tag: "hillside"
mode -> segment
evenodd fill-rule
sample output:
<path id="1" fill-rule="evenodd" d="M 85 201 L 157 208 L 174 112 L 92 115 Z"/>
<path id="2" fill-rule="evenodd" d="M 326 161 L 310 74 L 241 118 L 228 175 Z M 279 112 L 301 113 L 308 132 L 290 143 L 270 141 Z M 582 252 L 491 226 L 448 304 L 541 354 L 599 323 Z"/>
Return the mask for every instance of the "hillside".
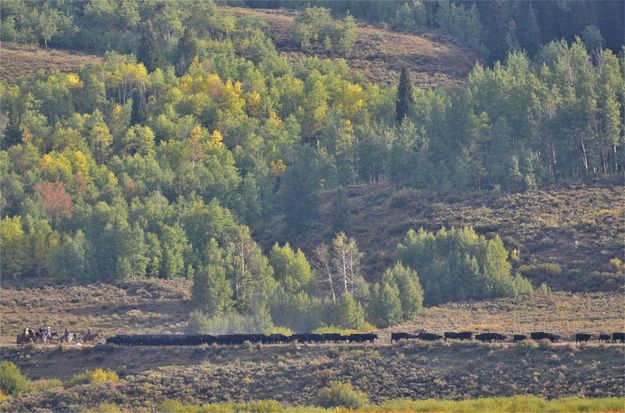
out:
<path id="1" fill-rule="evenodd" d="M 528 348 L 522 346 L 419 344 L 379 347 L 361 346 L 331 347 L 177 348 L 130 348 L 103 346 L 82 349 L 12 350 L 3 352 L 3 358 L 15 361 L 30 378 L 60 378 L 67 381 L 73 374 L 98 367 L 115 369 L 122 376 L 117 382 L 52 389 L 10 400 L 4 407 L 18 412 L 35 409 L 74 410 L 94 406 L 102 402 L 115 403 L 131 409 L 149 408 L 166 399 L 178 399 L 190 403 L 198 403 L 273 399 L 286 404 L 311 404 L 319 390 L 331 380 L 350 382 L 357 388 L 366 392 L 373 403 L 399 398 L 421 399 L 426 398 L 460 399 L 493 396 L 513 395 L 520 392 L 550 398 L 566 396 L 603 397 L 624 397 L 625 374 L 622 347 L 579 349 L 571 346 Z"/>
<path id="2" fill-rule="evenodd" d="M 479 59 L 476 53 L 470 49 L 461 45 L 456 39 L 431 30 L 422 30 L 414 33 L 390 31 L 359 22 L 356 30 L 357 41 L 351 55 L 346 58 L 347 63 L 371 83 L 396 84 L 400 70 L 404 65 L 410 69 L 415 86 L 429 88 L 440 85 L 449 86 L 463 82 L 475 63 Z M 260 19 L 266 23 L 264 30 L 273 40 L 278 50 L 294 60 L 304 56 L 314 55 L 323 58 L 342 58 L 334 52 L 329 52 L 320 48 L 308 52 L 294 46 L 288 39 L 288 33 L 293 23 L 293 13 L 283 10 L 271 10 L 230 7 L 222 7 L 225 13 L 240 17 L 245 16 Z"/>
<path id="3" fill-rule="evenodd" d="M 0 333 L 0 344 L 13 346 L 15 335 L 26 326 L 33 328 L 49 325 L 53 330 L 61 331 L 65 328 L 82 333 L 89 328 L 104 334 L 182 332 L 191 309 L 189 280 L 146 280 L 117 283 L 84 283 L 80 285 L 34 282 L 30 284 L 12 285 L 5 282 L 1 290 L 0 313 L 3 317 Z M 502 299 L 471 303 L 452 303 L 426 308 L 418 318 L 388 329 L 388 331 L 415 331 L 423 329 L 434 332 L 461 330 L 482 331 L 497 331 L 509 334 L 541 330 L 554 332 L 562 335 L 569 341 L 578 332 L 602 333 L 622 330 L 622 315 L 625 311 L 625 302 L 619 293 L 554 293 L 514 299 Z M 381 331 L 382 336 L 386 340 L 386 331 Z"/>
<path id="4" fill-rule="evenodd" d="M 623 284 L 623 277 L 610 272 L 610 259 L 622 257 L 625 222 L 625 188 L 621 186 L 586 186 L 522 193 L 497 195 L 493 192 L 459 193 L 447 194 L 424 190 L 405 189 L 399 190 L 386 183 L 356 185 L 348 188 L 353 233 L 365 254 L 365 274 L 370 279 L 375 280 L 391 262 L 393 251 L 409 229 L 424 228 L 431 231 L 445 227 L 473 225 L 478 233 L 500 236 L 509 250 L 517 249 L 520 257 L 514 266 L 552 263 L 561 266 L 561 274 L 535 279 L 536 283 L 545 282 L 554 289 L 590 291 L 619 289 Z M 294 243 L 309 251 L 320 242 L 328 241 L 333 235 L 331 206 L 334 193 L 326 193 L 323 197 L 320 220 Z M 261 230 L 259 236 L 268 247 L 272 242 L 271 233 Z"/>
<path id="5" fill-rule="evenodd" d="M 0 46 L 0 59 L 3 61 L 0 65 L 0 79 L 14 82 L 21 77 L 31 75 L 38 72 L 39 70 L 48 71 L 56 69 L 64 73 L 75 72 L 85 65 L 99 63 L 102 59 L 97 56 L 86 54 L 53 49 L 45 49 L 34 46 L 21 45 L 3 42 Z"/>

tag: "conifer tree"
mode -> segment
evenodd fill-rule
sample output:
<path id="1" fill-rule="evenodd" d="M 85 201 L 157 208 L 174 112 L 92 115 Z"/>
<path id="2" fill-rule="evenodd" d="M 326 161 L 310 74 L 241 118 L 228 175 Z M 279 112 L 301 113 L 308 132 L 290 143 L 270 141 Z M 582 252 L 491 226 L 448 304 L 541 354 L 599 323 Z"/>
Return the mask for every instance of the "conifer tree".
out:
<path id="1" fill-rule="evenodd" d="M 532 55 L 537 52 L 541 44 L 541 34 L 539 24 L 533 8 L 531 3 L 528 2 L 526 21 L 524 27 L 523 40 L 524 46 L 528 51 Z"/>
<path id="2" fill-rule="evenodd" d="M 407 68 L 403 67 L 401 71 L 396 100 L 396 119 L 397 123 L 401 123 L 405 117 L 413 111 L 414 103 L 413 91 L 409 73 Z"/>
<path id="3" fill-rule="evenodd" d="M 176 74 L 181 77 L 188 69 L 191 64 L 198 54 L 198 49 L 197 38 L 194 31 L 192 29 L 186 28 L 181 38 L 180 38 L 177 51 L 178 55 L 176 66 Z"/>
<path id="4" fill-rule="evenodd" d="M 152 25 L 151 21 L 147 21 L 143 28 L 139 48 L 137 52 L 137 59 L 145 65 L 147 69 L 151 72 L 164 64 L 165 60 L 161 45 L 157 37 L 157 34 Z"/>

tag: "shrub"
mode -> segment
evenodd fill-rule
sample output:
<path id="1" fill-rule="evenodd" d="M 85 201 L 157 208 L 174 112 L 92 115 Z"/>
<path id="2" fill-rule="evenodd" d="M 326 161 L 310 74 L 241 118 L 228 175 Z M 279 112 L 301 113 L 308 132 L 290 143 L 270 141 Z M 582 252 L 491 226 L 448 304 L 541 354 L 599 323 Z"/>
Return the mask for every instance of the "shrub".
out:
<path id="1" fill-rule="evenodd" d="M 76 385 L 85 384 L 99 384 L 107 382 L 115 382 L 118 380 L 118 376 L 116 372 L 112 370 L 105 370 L 98 368 L 94 370 L 88 370 L 84 372 L 75 375 L 66 383 L 66 387 L 71 387 Z"/>
<path id="2" fill-rule="evenodd" d="M 22 374 L 19 368 L 14 363 L 7 361 L 2 361 L 0 364 L 0 390 L 6 394 L 12 396 L 17 396 L 29 390 L 29 382 Z"/>
<path id="3" fill-rule="evenodd" d="M 87 409 L 87 413 L 120 413 L 123 411 L 114 403 L 100 403 L 100 404 L 95 407 L 95 408 L 88 410 Z"/>
<path id="4" fill-rule="evenodd" d="M 366 393 L 356 390 L 348 383 L 344 383 L 337 381 L 331 381 L 329 386 L 319 391 L 317 398 L 316 404 L 326 408 L 341 407 L 355 409 L 362 407 L 365 404 L 369 402 Z"/>
<path id="5" fill-rule="evenodd" d="M 546 282 L 551 281 L 556 277 L 560 275 L 562 270 L 559 264 L 553 263 L 536 263 L 538 264 L 522 265 L 517 270 L 525 277 L 536 283 Z"/>
<path id="6" fill-rule="evenodd" d="M 47 390 L 59 387 L 63 387 L 63 382 L 59 379 L 41 379 L 43 380 L 38 380 L 30 382 L 30 387 L 29 392 L 38 392 Z"/>
<path id="7" fill-rule="evenodd" d="M 409 189 L 402 189 L 392 194 L 390 201 L 390 206 L 393 208 L 400 208 L 405 206 L 409 204 L 415 195 L 416 191 Z"/>

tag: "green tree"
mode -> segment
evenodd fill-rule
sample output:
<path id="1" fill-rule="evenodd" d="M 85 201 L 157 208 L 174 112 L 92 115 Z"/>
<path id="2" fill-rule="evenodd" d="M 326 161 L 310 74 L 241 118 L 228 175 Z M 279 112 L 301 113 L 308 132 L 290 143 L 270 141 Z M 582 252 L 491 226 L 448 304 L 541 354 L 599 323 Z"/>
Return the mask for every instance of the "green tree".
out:
<path id="1" fill-rule="evenodd" d="M 192 294 L 192 299 L 195 307 L 207 314 L 224 313 L 228 312 L 234 305 L 233 296 L 233 292 L 230 281 L 228 280 L 225 269 L 224 251 L 218 246 L 217 241 L 213 238 L 209 243 L 206 250 L 207 264 L 202 267 L 195 275 L 193 279 Z"/>
<path id="2" fill-rule="evenodd" d="M 507 296 L 516 296 L 533 292 L 528 280 L 511 276 L 511 266 L 508 260 L 508 254 L 498 236 L 491 240 L 477 234 L 471 227 L 467 228 L 446 230 L 442 229 L 436 233 L 430 233 L 422 229 L 417 232 L 410 230 L 403 242 L 398 245 L 395 257 L 405 265 L 417 271 L 423 287 L 425 302 L 430 305 L 450 301 L 474 300 Z"/>
<path id="3" fill-rule="evenodd" d="M 86 239 L 82 231 L 78 230 L 74 236 L 68 235 L 59 249 L 54 256 L 54 261 L 53 263 L 55 276 L 68 279 L 72 278 L 77 279 L 81 279 L 88 278 L 89 264 L 87 254 L 88 248 Z"/>
<path id="4" fill-rule="evenodd" d="M 181 76 L 186 73 L 189 67 L 197 57 L 199 52 L 198 44 L 198 40 L 194 30 L 187 27 L 184 32 L 178 43 L 177 52 L 177 62 L 175 66 L 177 76 Z"/>
<path id="5" fill-rule="evenodd" d="M 531 2 L 527 2 L 526 20 L 524 25 L 521 26 L 525 29 L 522 32 L 522 44 L 531 55 L 535 55 L 538 51 L 542 43 L 541 32 L 535 12 Z"/>
<path id="6" fill-rule="evenodd" d="M 342 295 L 337 304 L 332 319 L 333 317 L 334 324 L 347 329 L 357 329 L 362 328 L 366 325 L 365 316 L 365 311 L 363 305 L 350 294 L 349 293 Z"/>
<path id="7" fill-rule="evenodd" d="M 414 109 L 414 99 L 412 86 L 408 69 L 404 66 L 401 70 L 397 92 L 395 110 L 396 108 L 396 122 L 401 123 L 404 119 L 406 117 L 411 115 Z"/>
<path id="8" fill-rule="evenodd" d="M 348 192 L 342 187 L 341 187 L 335 191 L 334 196 L 332 200 L 331 211 L 332 227 L 335 233 L 342 232 L 349 233 L 352 228 L 352 218 Z"/>
<path id="9" fill-rule="evenodd" d="M 377 326 L 385 328 L 396 324 L 402 321 L 402 312 L 401 301 L 399 295 L 399 290 L 396 283 L 388 279 L 374 285 L 372 291 L 368 311 L 369 316 Z"/>
<path id="10" fill-rule="evenodd" d="M 157 33 L 154 29 L 152 22 L 149 20 L 142 26 L 140 44 L 137 53 L 137 57 L 138 61 L 143 63 L 147 69 L 151 72 L 158 68 L 163 66 L 165 62 L 164 51 L 163 53 L 162 45 Z"/>

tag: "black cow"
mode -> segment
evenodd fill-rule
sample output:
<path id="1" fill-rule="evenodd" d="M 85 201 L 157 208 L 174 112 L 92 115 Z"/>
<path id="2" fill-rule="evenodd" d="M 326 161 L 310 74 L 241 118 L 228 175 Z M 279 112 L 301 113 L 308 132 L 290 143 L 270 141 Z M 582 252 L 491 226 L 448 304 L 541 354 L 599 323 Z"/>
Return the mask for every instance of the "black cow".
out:
<path id="1" fill-rule="evenodd" d="M 367 333 L 363 334 L 350 334 L 349 337 L 348 341 L 351 343 L 355 342 L 358 343 L 364 343 L 368 342 L 373 343 L 375 339 L 379 338 L 378 337 L 377 334 Z"/>
<path id="2" fill-rule="evenodd" d="M 493 341 L 500 342 L 505 341 L 506 337 L 506 336 L 503 335 L 498 333 L 482 333 L 475 336 L 476 340 L 489 343 Z"/>
<path id="3" fill-rule="evenodd" d="M 590 339 L 592 336 L 591 334 L 583 333 L 577 333 L 575 337 L 576 343 L 576 344 L 587 343 Z"/>
<path id="4" fill-rule="evenodd" d="M 324 337 L 320 334 L 293 334 L 291 337 L 291 341 L 303 343 L 320 343 L 324 342 Z"/>
<path id="5" fill-rule="evenodd" d="M 532 332 L 531 331 L 530 336 L 533 340 L 541 340 L 546 339 L 552 342 L 552 343 L 557 342 L 560 340 L 561 336 L 555 334 L 542 332 Z"/>
<path id="6" fill-rule="evenodd" d="M 417 335 L 418 340 L 429 341 L 437 341 L 443 339 L 442 335 L 432 333 L 422 332 Z"/>
<path id="7" fill-rule="evenodd" d="M 471 332 L 446 332 L 445 331 L 444 336 L 445 341 L 447 341 L 447 339 L 457 339 L 462 341 L 467 340 L 471 341 L 473 333 Z"/>
<path id="8" fill-rule="evenodd" d="M 329 343 L 335 343 L 344 342 L 349 340 L 348 336 L 336 333 L 324 333 L 326 334 L 322 334 L 323 341 Z"/>
<path id="9" fill-rule="evenodd" d="M 601 342 L 607 342 L 611 341 L 612 338 L 610 334 L 600 334 L 598 338 L 598 341 Z"/>
<path id="10" fill-rule="evenodd" d="M 526 335 L 518 334 L 514 334 L 516 335 L 513 335 L 513 342 L 519 342 L 527 339 L 529 337 Z"/>
<path id="11" fill-rule="evenodd" d="M 271 334 L 268 336 L 263 336 L 262 339 L 262 343 L 265 344 L 282 344 L 287 343 L 290 341 L 290 337 L 282 334 Z"/>
<path id="12" fill-rule="evenodd" d="M 612 335 L 612 342 L 616 343 L 617 341 L 621 343 L 625 343 L 625 332 L 613 332 Z"/>
<path id="13" fill-rule="evenodd" d="M 401 340 L 405 340 L 413 338 L 413 335 L 409 333 L 403 332 L 399 332 L 395 333 L 391 333 L 391 342 L 396 342 Z"/>

